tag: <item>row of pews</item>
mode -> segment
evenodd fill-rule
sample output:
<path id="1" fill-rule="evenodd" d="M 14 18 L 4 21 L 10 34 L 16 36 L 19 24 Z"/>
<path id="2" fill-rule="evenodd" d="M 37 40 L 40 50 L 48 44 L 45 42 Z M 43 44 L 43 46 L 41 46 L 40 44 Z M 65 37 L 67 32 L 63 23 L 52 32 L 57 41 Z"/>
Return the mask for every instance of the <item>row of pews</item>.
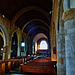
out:
<path id="1" fill-rule="evenodd" d="M 33 60 L 34 57 L 32 56 L 23 56 L 19 57 L 15 57 L 11 59 L 7 60 L 0 60 L 0 75 L 5 75 L 6 70 L 7 72 L 11 72 L 9 71 L 12 70 L 18 67 L 22 64 L 25 64 L 25 62 Z"/>
<path id="2" fill-rule="evenodd" d="M 56 75 L 56 63 L 58 62 L 54 61 L 49 60 L 52 58 L 48 57 L 40 57 L 34 60 L 29 63 L 22 65 L 20 65 L 20 71 L 21 73 L 25 72 L 32 73 L 36 73 L 47 74 L 51 74 Z"/>

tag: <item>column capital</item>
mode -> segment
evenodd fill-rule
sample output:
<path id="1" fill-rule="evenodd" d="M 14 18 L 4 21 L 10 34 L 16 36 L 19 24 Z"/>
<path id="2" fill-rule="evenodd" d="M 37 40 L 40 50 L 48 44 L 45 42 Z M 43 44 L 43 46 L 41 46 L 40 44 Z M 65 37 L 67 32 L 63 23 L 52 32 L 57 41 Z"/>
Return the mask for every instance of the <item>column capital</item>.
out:
<path id="1" fill-rule="evenodd" d="M 71 20 L 69 19 L 74 19 L 75 17 L 75 8 L 71 8 L 67 10 L 64 12 L 64 13 L 63 17 L 64 21 Z"/>

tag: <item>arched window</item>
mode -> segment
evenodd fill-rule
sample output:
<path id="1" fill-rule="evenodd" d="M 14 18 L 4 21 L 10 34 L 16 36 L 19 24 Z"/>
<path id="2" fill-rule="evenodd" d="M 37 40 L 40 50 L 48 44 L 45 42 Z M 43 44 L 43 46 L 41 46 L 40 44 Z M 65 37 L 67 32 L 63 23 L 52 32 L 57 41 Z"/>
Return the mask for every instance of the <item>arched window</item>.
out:
<path id="1" fill-rule="evenodd" d="M 46 50 L 47 48 L 48 50 L 48 46 L 46 41 L 44 40 L 43 39 L 40 43 L 40 49 Z"/>

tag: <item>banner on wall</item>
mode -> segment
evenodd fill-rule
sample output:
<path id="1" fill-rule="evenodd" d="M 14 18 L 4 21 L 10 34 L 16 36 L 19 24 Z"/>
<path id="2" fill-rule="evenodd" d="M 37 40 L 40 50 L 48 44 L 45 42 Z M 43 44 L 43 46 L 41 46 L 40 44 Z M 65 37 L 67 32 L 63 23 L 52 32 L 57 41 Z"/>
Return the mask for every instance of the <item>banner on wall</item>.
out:
<path id="1" fill-rule="evenodd" d="M 53 47 L 53 54 L 56 54 L 56 47 Z"/>

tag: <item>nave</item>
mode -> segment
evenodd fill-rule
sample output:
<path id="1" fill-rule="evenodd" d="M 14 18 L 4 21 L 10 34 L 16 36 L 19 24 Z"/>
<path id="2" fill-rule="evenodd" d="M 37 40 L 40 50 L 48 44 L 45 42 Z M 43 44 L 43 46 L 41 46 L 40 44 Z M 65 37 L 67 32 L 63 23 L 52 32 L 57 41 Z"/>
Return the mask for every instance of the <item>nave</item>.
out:
<path id="1" fill-rule="evenodd" d="M 51 61 L 51 57 L 42 57 L 38 56 L 40 57 L 34 56 L 23 56 L 21 57 L 16 57 L 8 60 L 0 61 L 0 69 L 1 67 L 0 71 L 1 75 L 57 75 L 56 68 L 56 63 L 58 62 L 54 61 Z"/>
<path id="2" fill-rule="evenodd" d="M 48 74 L 50 75 L 51 73 L 54 75 L 54 74 L 61 75 L 75 75 L 75 0 L 0 0 L 0 71 L 1 75 L 6 74 L 6 75 L 17 74 L 30 74 L 35 75 L 39 74 L 39 75 L 43 74 L 43 75 L 47 73 Z M 46 57 L 50 57 L 50 60 L 48 59 L 43 58 Z M 54 72 L 54 67 L 56 67 L 56 72 Z M 56 62 L 57 65 L 55 66 L 53 62 Z M 42 68 L 43 67 L 45 68 Z M 37 70 L 34 70 L 35 69 Z"/>

